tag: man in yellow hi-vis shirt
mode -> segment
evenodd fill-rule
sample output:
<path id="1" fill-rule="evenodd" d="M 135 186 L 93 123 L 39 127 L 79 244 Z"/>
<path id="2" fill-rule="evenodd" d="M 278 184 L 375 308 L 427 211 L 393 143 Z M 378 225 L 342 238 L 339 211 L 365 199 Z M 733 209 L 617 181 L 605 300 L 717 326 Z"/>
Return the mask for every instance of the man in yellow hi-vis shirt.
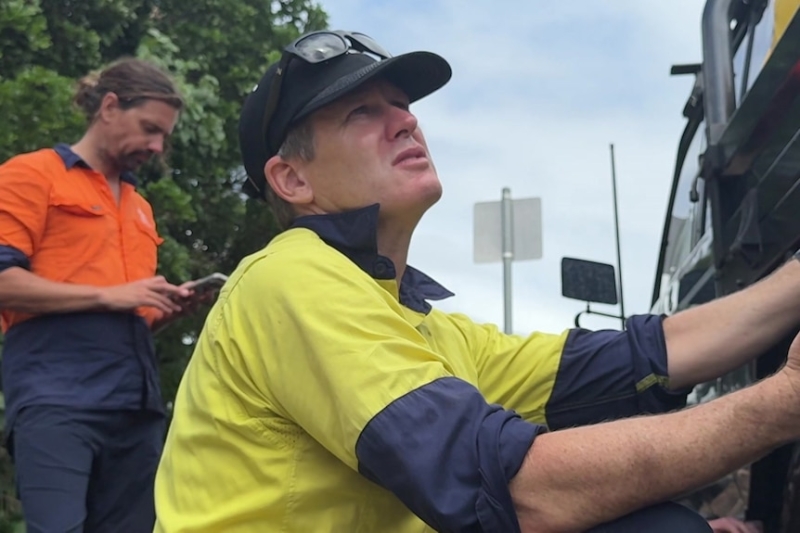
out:
<path id="1" fill-rule="evenodd" d="M 589 531 L 710 532 L 703 519 L 681 506 L 659 503 L 717 478 L 800 435 L 800 346 L 793 349 L 785 369 L 758 385 L 686 411 L 621 420 L 638 414 L 672 411 L 684 406 L 688 387 L 739 367 L 800 322 L 800 262 L 792 261 L 766 281 L 730 297 L 670 317 L 634 316 L 625 332 L 571 330 L 559 335 L 510 336 L 460 315 L 436 311 L 429 302 L 451 295 L 443 286 L 405 263 L 414 227 L 443 191 L 411 103 L 441 88 L 452 76 L 448 62 L 433 53 L 417 52 L 393 57 L 364 34 L 336 31 L 307 34 L 286 48 L 279 63 L 271 66 L 246 101 L 241 114 L 240 140 L 250 195 L 268 198 L 286 230 L 261 251 L 245 259 L 229 280 L 209 316 L 180 387 L 155 489 L 159 533 L 226 532 L 377 532 L 381 533 Z"/>

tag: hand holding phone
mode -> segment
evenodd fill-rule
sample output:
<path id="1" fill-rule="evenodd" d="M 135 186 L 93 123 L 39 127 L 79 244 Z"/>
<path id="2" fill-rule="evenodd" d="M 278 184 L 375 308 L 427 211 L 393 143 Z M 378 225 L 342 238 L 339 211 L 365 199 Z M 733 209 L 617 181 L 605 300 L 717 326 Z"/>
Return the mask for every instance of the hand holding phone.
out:
<path id="1" fill-rule="evenodd" d="M 192 314 L 197 311 L 200 306 L 213 302 L 217 292 L 224 285 L 228 278 L 225 274 L 218 273 L 213 274 L 196 280 L 186 282 L 180 285 L 181 288 L 191 291 L 189 295 L 184 297 L 179 297 L 176 295 L 169 295 L 172 300 L 178 307 L 172 312 L 167 313 L 153 325 L 153 332 L 157 334 L 166 328 L 171 322 L 180 317 Z"/>

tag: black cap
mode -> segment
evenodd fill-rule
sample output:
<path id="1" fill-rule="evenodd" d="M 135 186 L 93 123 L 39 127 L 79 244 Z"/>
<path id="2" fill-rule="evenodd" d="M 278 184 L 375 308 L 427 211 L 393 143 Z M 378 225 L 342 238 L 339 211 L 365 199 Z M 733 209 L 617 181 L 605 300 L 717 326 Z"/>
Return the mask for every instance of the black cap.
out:
<path id="1" fill-rule="evenodd" d="M 311 64 L 296 58 L 290 62 L 285 74 L 277 109 L 267 129 L 267 139 L 263 138 L 263 125 L 264 113 L 272 80 L 278 66 L 277 62 L 270 66 L 253 91 L 248 95 L 241 112 L 239 126 L 239 138 L 244 167 L 250 179 L 244 183 L 243 190 L 251 197 L 263 199 L 267 186 L 264 174 L 264 166 L 267 160 L 276 154 L 291 126 L 299 120 L 373 79 L 385 79 L 405 92 L 411 102 L 421 99 L 445 85 L 451 77 L 451 69 L 446 60 L 435 54 L 427 52 L 413 52 L 381 60 L 363 53 L 349 53 L 318 64 Z"/>

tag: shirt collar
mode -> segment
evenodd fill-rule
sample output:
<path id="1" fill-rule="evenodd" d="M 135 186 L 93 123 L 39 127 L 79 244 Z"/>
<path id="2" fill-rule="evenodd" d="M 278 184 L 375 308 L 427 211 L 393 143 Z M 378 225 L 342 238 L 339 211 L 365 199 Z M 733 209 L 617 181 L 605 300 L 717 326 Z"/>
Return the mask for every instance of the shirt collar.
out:
<path id="1" fill-rule="evenodd" d="M 392 260 L 378 253 L 377 244 L 377 232 L 379 203 L 363 208 L 335 214 L 313 215 L 299 217 L 293 222 L 292 227 L 306 228 L 314 232 L 325 242 L 342 253 L 373 278 L 382 280 L 393 279 L 397 274 Z M 453 296 L 453 293 L 425 274 L 407 265 L 399 289 L 399 299 L 402 304 L 415 311 L 428 314 L 432 307 L 426 300 L 440 300 Z"/>
<path id="2" fill-rule="evenodd" d="M 61 158 L 67 170 L 71 169 L 77 165 L 88 169 L 92 168 L 79 155 L 74 152 L 68 144 L 64 143 L 60 143 L 55 145 L 53 149 Z M 135 176 L 132 172 L 123 172 L 120 176 L 121 180 L 135 186 L 137 185 L 137 180 Z"/>

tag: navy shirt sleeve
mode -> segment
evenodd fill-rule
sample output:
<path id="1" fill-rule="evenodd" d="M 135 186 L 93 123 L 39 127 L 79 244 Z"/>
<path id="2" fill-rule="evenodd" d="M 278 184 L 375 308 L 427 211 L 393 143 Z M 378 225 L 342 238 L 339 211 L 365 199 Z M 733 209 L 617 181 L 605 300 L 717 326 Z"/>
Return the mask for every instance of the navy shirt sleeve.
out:
<path id="1" fill-rule="evenodd" d="M 550 429 L 584 425 L 615 419 L 650 413 L 660 413 L 684 407 L 691 388 L 670 391 L 667 363 L 666 344 L 662 327 L 663 317 L 654 315 L 632 316 L 627 322 L 625 331 L 607 330 L 595 332 L 581 329 L 571 330 L 564 347 L 554 387 L 546 407 L 547 424 Z"/>
<path id="2" fill-rule="evenodd" d="M 5 245 L 0 245 L 0 272 L 12 267 L 20 267 L 30 271 L 31 268 L 29 258 L 21 251 L 13 247 Z"/>
<path id="3" fill-rule="evenodd" d="M 536 435 L 545 430 L 544 426 L 529 424 L 513 412 L 488 404 L 476 388 L 460 379 L 450 377 L 442 378 L 409 393 L 393 402 L 371 420 L 362 432 L 356 446 L 360 474 L 393 492 L 410 509 L 431 527 L 439 531 L 515 533 L 520 531 L 509 490 L 509 483 L 518 471 Z"/>

